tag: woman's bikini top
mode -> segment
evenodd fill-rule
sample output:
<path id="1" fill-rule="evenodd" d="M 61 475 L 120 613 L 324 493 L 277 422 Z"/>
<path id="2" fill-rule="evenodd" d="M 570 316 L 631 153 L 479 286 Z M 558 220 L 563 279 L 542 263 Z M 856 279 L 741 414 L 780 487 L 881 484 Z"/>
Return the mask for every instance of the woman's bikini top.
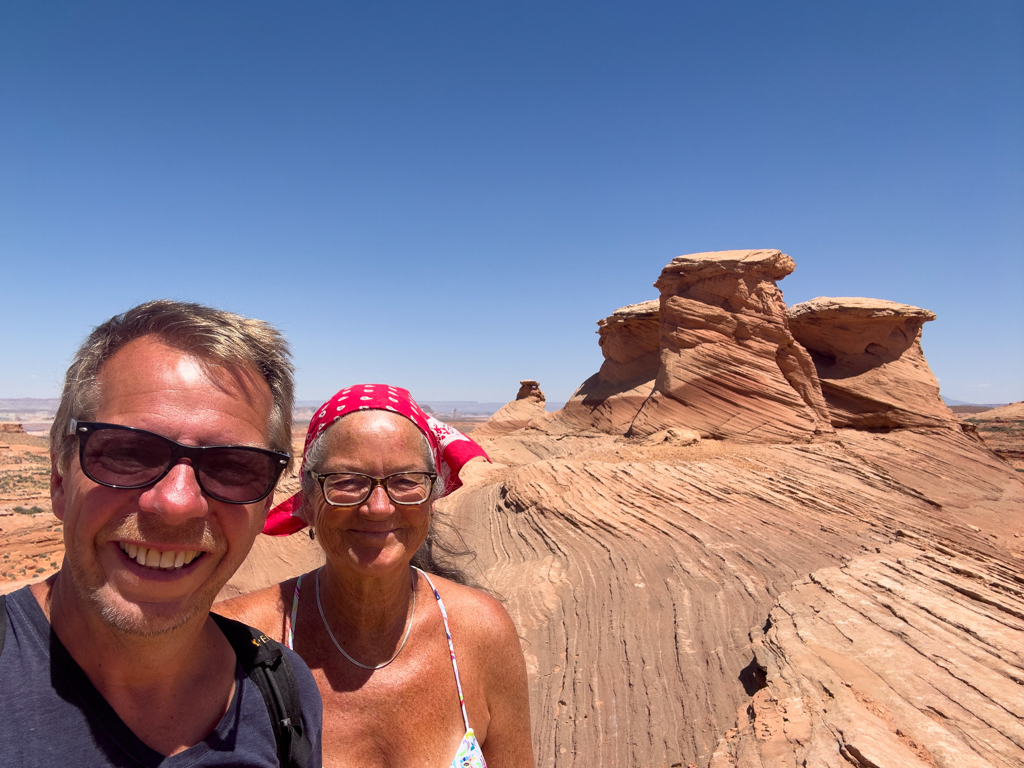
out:
<path id="1" fill-rule="evenodd" d="M 466 731 L 455 756 L 451 764 L 451 768 L 486 768 L 486 764 L 479 744 L 469 723 L 449 622 L 443 601 L 430 577 L 422 569 L 411 566 L 425 578 L 431 589 L 439 607 L 443 621 L 459 696 L 459 700 Z M 294 649 L 294 631 L 303 576 L 300 576 L 296 583 L 290 615 L 285 616 L 285 644 L 290 649 Z"/>

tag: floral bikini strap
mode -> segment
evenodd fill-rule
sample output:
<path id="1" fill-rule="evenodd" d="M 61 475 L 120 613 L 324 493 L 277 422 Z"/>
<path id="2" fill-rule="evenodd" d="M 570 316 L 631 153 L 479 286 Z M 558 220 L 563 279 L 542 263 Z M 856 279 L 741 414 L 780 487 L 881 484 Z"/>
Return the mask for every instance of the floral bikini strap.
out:
<path id="1" fill-rule="evenodd" d="M 298 576 L 295 586 L 290 616 L 286 616 L 286 621 L 284 638 L 286 647 L 294 651 L 294 638 L 297 614 L 300 596 L 301 585 L 305 574 Z"/>
<path id="2" fill-rule="evenodd" d="M 451 657 L 452 664 L 465 726 L 467 733 L 470 729 L 468 716 L 465 704 L 463 690 L 460 678 L 448 619 L 445 607 L 441 597 L 429 576 L 422 570 L 417 567 L 411 566 L 424 577 L 429 585 L 438 604 L 443 621 Z"/>

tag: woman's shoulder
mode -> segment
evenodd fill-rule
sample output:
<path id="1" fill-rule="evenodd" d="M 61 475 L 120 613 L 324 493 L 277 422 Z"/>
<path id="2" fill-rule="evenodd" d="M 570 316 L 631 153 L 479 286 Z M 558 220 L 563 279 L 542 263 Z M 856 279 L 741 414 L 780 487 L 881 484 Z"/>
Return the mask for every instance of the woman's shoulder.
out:
<path id="1" fill-rule="evenodd" d="M 268 636 L 279 642 L 283 642 L 283 618 L 291 609 L 291 604 L 297 579 L 293 578 L 264 589 L 225 600 L 214 604 L 212 612 L 237 620 L 262 631 Z"/>
<path id="2" fill-rule="evenodd" d="M 518 633 L 514 624 L 503 604 L 496 598 L 479 589 L 465 585 L 431 574 L 430 577 L 442 599 L 454 634 L 481 646 L 493 647 L 496 642 L 513 643 L 518 648 Z"/>

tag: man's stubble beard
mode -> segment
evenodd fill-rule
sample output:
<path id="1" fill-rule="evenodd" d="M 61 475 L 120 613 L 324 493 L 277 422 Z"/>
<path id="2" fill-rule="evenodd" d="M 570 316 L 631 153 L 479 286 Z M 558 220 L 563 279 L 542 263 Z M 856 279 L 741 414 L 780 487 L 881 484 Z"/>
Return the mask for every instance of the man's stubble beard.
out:
<path id="1" fill-rule="evenodd" d="M 110 627 L 122 633 L 134 636 L 156 636 L 172 632 L 187 624 L 198 615 L 208 613 L 223 584 L 206 584 L 192 596 L 184 609 L 169 616 L 149 616 L 144 609 L 122 597 L 106 581 L 94 587 L 83 565 L 73 560 L 70 564 L 73 586 L 80 601 L 91 608 Z M 192 549 L 206 548 L 207 552 L 201 557 L 211 557 L 225 548 L 218 546 L 216 538 L 204 520 L 191 521 L 176 527 L 168 527 L 143 518 L 145 524 L 139 525 L 139 516 L 132 516 L 101 532 L 96 541 L 124 540 L 129 539 L 146 540 L 141 530 L 160 531 L 162 541 L 181 544 Z M 99 547 L 94 541 L 94 551 L 98 552 Z"/>

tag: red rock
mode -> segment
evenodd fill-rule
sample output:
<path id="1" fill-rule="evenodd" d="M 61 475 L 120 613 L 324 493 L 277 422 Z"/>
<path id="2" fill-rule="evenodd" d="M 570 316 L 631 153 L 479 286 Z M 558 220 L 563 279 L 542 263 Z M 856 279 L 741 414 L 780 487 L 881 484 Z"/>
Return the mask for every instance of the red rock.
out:
<path id="1" fill-rule="evenodd" d="M 792 259 L 776 249 L 704 253 L 677 257 L 663 271 L 655 286 L 661 291 L 660 328 L 661 361 L 653 392 L 641 408 L 628 431 L 632 435 L 648 435 L 675 425 L 697 430 L 704 437 L 750 442 L 780 442 L 807 441 L 816 434 L 833 432 L 811 359 L 789 332 L 786 306 L 776 283 L 795 269 Z"/>
<path id="2" fill-rule="evenodd" d="M 545 397 L 536 380 L 521 380 L 517 398 L 501 408 L 485 422 L 474 429 L 473 439 L 492 438 L 524 428 L 532 421 L 545 415 Z"/>
<path id="3" fill-rule="evenodd" d="M 965 417 L 963 421 L 975 428 L 978 435 L 989 448 L 1016 470 L 1024 473 L 1024 401 L 1020 401 Z"/>
<path id="4" fill-rule="evenodd" d="M 612 434 L 625 434 L 645 401 L 651 394 L 661 362 L 659 327 L 660 301 L 653 300 L 620 308 L 598 323 L 599 343 L 605 359 L 599 372 L 583 383 L 563 408 L 535 426 L 555 434 L 574 433 L 592 430 Z"/>
<path id="5" fill-rule="evenodd" d="M 794 306 L 789 311 L 789 326 L 797 341 L 810 352 L 828 406 L 831 422 L 835 427 L 888 428 L 923 426 L 957 426 L 958 420 L 940 398 L 938 384 L 925 359 L 920 344 L 922 325 L 936 317 L 931 311 L 883 300 L 862 298 L 817 298 Z"/>

